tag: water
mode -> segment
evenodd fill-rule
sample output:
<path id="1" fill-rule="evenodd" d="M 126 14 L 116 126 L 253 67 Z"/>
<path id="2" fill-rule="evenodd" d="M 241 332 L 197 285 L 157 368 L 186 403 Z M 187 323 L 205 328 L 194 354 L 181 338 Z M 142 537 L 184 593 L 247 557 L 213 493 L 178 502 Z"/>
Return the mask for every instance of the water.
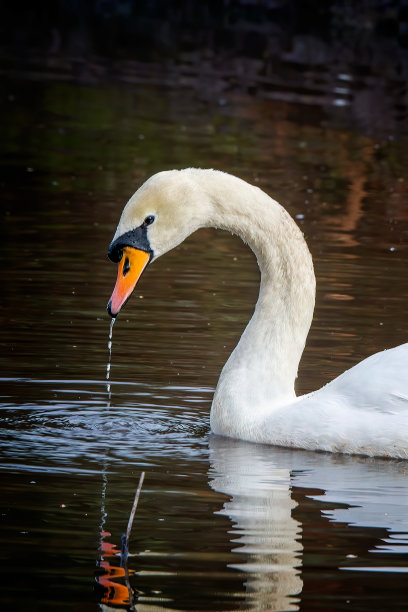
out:
<path id="1" fill-rule="evenodd" d="M 115 605 L 94 578 L 101 556 L 113 567 L 118 567 L 121 536 L 125 531 L 141 471 L 146 473 L 129 544 L 129 581 L 138 610 L 168 609 L 183 610 L 405 610 L 408 533 L 408 462 L 333 455 L 259 446 L 213 437 L 209 431 L 209 410 L 218 375 L 250 316 L 257 296 L 259 276 L 252 253 L 237 238 L 222 232 L 202 230 L 149 268 L 118 318 L 111 369 L 107 365 L 106 338 L 109 322 L 105 309 L 117 272 L 105 255 L 123 205 L 144 178 L 161 169 L 194 165 L 226 170 L 258 185 L 287 206 L 303 230 L 313 255 L 318 282 L 316 312 L 300 371 L 298 392 L 312 391 L 372 352 L 407 341 L 408 194 L 405 173 L 408 149 L 403 130 L 359 130 L 342 108 L 311 106 L 292 96 L 291 101 L 267 100 L 240 94 L 206 98 L 189 89 L 158 89 L 148 84 L 92 86 L 10 78 L 3 81 L 1 102 L 4 126 L 1 190 L 4 214 L 0 274 L 2 288 L 1 381 L 1 428 L 2 607 L 10 609 L 89 611 Z"/>
<path id="2" fill-rule="evenodd" d="M 112 352 L 112 344 L 113 330 L 113 326 L 115 322 L 115 318 L 112 318 L 110 324 L 109 334 L 108 339 L 108 360 L 106 368 L 106 373 L 107 389 L 109 395 L 111 390 L 109 382 L 111 366 Z"/>

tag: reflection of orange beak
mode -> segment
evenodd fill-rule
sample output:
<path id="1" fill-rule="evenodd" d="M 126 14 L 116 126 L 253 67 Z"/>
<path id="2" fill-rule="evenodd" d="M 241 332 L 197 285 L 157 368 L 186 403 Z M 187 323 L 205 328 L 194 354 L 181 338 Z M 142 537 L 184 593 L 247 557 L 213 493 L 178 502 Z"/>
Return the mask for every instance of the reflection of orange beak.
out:
<path id="1" fill-rule="evenodd" d="M 107 308 L 108 312 L 112 318 L 116 317 L 122 307 L 130 296 L 137 282 L 150 259 L 150 254 L 144 251 L 131 247 L 124 247 L 122 257 L 118 265 L 118 274 L 116 284 Z"/>

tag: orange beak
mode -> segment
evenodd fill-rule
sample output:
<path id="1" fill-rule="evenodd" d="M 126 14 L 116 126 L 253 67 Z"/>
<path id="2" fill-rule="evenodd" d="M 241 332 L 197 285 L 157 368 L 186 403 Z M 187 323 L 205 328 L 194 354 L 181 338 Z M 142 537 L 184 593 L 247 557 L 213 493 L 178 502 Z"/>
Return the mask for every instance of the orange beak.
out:
<path id="1" fill-rule="evenodd" d="M 112 318 L 116 317 L 122 307 L 130 296 L 137 282 L 150 259 L 150 254 L 144 251 L 131 247 L 124 247 L 122 257 L 118 265 L 118 274 L 116 284 L 107 308 L 108 312 Z"/>

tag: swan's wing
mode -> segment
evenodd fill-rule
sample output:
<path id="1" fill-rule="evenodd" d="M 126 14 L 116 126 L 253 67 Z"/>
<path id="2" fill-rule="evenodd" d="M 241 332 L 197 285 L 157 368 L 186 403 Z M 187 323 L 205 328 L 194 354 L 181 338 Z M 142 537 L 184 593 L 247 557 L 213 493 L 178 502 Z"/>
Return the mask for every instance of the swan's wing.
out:
<path id="1" fill-rule="evenodd" d="M 326 395 L 331 398 L 334 394 L 351 407 L 372 410 L 382 413 L 392 414 L 408 410 L 408 342 L 403 345 L 374 354 L 351 368 L 319 390 L 319 401 L 324 401 Z"/>
<path id="2" fill-rule="evenodd" d="M 265 439 L 275 444 L 297 447 L 312 450 L 321 450 L 408 459 L 408 343 L 396 348 L 373 355 L 347 371 L 318 391 L 298 398 L 296 402 L 280 409 L 266 416 L 262 425 Z"/>

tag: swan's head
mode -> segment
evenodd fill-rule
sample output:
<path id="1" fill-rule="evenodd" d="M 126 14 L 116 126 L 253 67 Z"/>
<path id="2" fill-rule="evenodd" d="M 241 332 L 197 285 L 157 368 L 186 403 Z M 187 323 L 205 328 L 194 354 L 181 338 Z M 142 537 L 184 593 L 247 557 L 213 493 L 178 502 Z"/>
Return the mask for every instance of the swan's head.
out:
<path id="1" fill-rule="evenodd" d="M 115 287 L 107 308 L 110 317 L 116 317 L 121 308 L 130 296 L 143 271 L 150 262 L 175 247 L 197 229 L 206 225 L 212 200 L 200 186 L 197 177 L 201 171 L 189 169 L 187 170 L 174 170 L 158 173 L 146 181 L 131 198 L 123 210 L 117 229 L 108 251 L 109 258 L 118 264 L 118 275 Z"/>

